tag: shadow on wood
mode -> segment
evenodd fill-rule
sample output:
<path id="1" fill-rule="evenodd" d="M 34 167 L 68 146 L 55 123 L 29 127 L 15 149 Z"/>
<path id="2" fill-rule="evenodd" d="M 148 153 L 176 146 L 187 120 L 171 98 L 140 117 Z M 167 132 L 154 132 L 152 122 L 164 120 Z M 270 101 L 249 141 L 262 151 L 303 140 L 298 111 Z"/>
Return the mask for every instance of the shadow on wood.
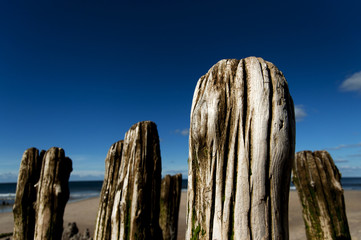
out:
<path id="1" fill-rule="evenodd" d="M 95 234 L 95 239 L 111 239 L 162 239 L 162 233 L 159 224 L 159 210 L 161 174 L 161 159 L 158 132 L 155 123 L 148 121 L 140 122 L 132 126 L 125 136 L 124 142 L 119 142 L 112 146 L 108 154 L 106 161 L 106 167 L 107 171 L 103 185 Z M 111 214 L 109 223 L 109 214 Z"/>
<path id="2" fill-rule="evenodd" d="M 330 155 L 327 151 L 316 151 L 312 153 L 311 151 L 304 151 L 296 153 L 295 163 L 293 169 L 293 183 L 295 184 L 303 209 L 303 217 L 306 228 L 306 235 L 308 239 L 351 239 L 346 215 L 343 191 L 340 181 L 341 176 Z"/>
<path id="3" fill-rule="evenodd" d="M 180 200 L 181 195 L 182 179 L 182 174 L 177 174 L 173 176 L 169 175 L 165 176 L 161 183 L 160 208 L 160 212 L 159 223 L 162 230 L 163 240 L 176 240 L 178 231 L 178 223 Z"/>

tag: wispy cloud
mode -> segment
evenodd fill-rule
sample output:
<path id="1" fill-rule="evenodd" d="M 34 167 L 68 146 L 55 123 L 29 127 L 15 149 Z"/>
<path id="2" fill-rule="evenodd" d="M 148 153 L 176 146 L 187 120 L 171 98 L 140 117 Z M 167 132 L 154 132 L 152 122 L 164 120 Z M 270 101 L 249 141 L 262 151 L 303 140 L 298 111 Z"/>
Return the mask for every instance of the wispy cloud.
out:
<path id="1" fill-rule="evenodd" d="M 344 176 L 360 176 L 361 166 L 354 166 L 344 165 L 342 166 L 338 166 L 338 168 L 341 172 L 343 177 Z"/>
<path id="2" fill-rule="evenodd" d="M 337 163 L 345 163 L 350 162 L 348 160 L 344 159 L 335 159 L 334 162 Z"/>
<path id="3" fill-rule="evenodd" d="M 295 108 L 295 115 L 296 121 L 302 121 L 307 115 L 306 111 L 305 110 L 303 105 L 296 105 Z"/>
<path id="4" fill-rule="evenodd" d="M 80 161 L 85 161 L 89 158 L 87 157 L 89 156 L 83 155 L 77 154 L 79 155 L 72 155 L 71 158 L 73 161 L 77 161 L 82 162 Z"/>
<path id="5" fill-rule="evenodd" d="M 103 180 L 104 178 L 104 171 L 92 170 L 84 170 L 76 171 L 75 169 L 75 171 L 71 173 L 70 180 Z"/>
<path id="6" fill-rule="evenodd" d="M 0 173 L 0 182 L 17 182 L 18 174 L 17 172 L 7 172 L 3 173 Z"/>
<path id="7" fill-rule="evenodd" d="M 176 129 L 175 132 L 177 134 L 179 134 L 183 136 L 188 136 L 189 134 L 189 129 L 187 128 L 185 129 Z"/>
<path id="8" fill-rule="evenodd" d="M 343 91 L 355 91 L 361 93 L 361 71 L 354 74 L 342 82 L 341 87 L 340 85 L 340 90 Z"/>
<path id="9" fill-rule="evenodd" d="M 361 170 L 361 166 L 353 166 L 346 165 L 338 167 L 341 169 L 348 170 Z"/>
<path id="10" fill-rule="evenodd" d="M 342 165 L 342 164 L 337 166 L 341 173 L 343 177 L 359 177 L 360 175 L 361 170 L 361 166 L 357 165 Z"/>
<path id="11" fill-rule="evenodd" d="M 342 144 L 334 147 L 326 148 L 326 150 L 338 150 L 348 148 L 354 148 L 361 147 L 361 143 L 356 143 L 358 144 Z"/>
<path id="12" fill-rule="evenodd" d="M 361 153 L 359 154 L 351 154 L 346 157 L 353 158 L 361 158 Z"/>

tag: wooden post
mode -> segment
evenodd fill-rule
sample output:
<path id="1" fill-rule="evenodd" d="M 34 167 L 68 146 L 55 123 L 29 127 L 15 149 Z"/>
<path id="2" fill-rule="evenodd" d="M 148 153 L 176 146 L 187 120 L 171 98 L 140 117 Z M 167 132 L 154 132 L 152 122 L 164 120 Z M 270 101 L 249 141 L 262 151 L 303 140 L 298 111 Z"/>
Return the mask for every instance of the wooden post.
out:
<path id="1" fill-rule="evenodd" d="M 176 240 L 178 231 L 178 222 L 180 199 L 181 195 L 182 179 L 182 174 L 177 174 L 173 176 L 167 175 L 165 176 L 161 183 L 160 208 L 160 212 L 159 223 L 162 230 L 163 240 Z"/>
<path id="2" fill-rule="evenodd" d="M 343 190 L 340 182 L 341 176 L 330 155 L 327 151 L 317 151 L 313 152 L 307 151 L 303 151 L 296 154 L 295 163 L 293 169 L 293 183 L 295 184 L 303 209 L 303 217 L 306 228 L 306 235 L 308 239 L 351 239 L 346 215 L 344 198 L 343 194 Z"/>
<path id="3" fill-rule="evenodd" d="M 51 240 L 49 239 L 60 240 L 62 236 L 63 226 L 63 216 L 65 207 L 69 197 L 68 181 L 72 170 L 72 162 L 70 158 L 66 157 L 63 149 L 53 147 L 46 152 L 43 160 L 41 172 L 39 180 L 36 186 L 37 190 L 36 215 L 35 232 L 34 239 L 38 240 L 43 239 Z"/>
<path id="4" fill-rule="evenodd" d="M 107 156 L 105 160 L 105 175 L 100 197 L 100 200 L 98 212 L 95 229 L 94 238 L 96 240 L 110 239 L 111 231 L 111 216 L 113 208 L 115 192 L 116 192 L 116 188 L 121 160 L 123 148 L 123 141 L 119 141 L 112 145 L 109 150 Z"/>
<path id="5" fill-rule="evenodd" d="M 124 143 L 117 181 L 111 218 L 111 235 L 110 239 L 162 239 L 162 234 L 159 225 L 159 209 L 160 193 L 161 171 L 161 161 L 159 139 L 156 125 L 152 122 L 147 121 L 134 124 L 125 135 Z"/>
<path id="6" fill-rule="evenodd" d="M 15 201 L 13 209 L 14 219 L 14 229 L 13 238 L 16 240 L 24 240 L 33 239 L 34 235 L 35 221 L 35 211 L 34 206 L 36 202 L 36 194 L 37 196 L 35 185 L 39 180 L 43 156 L 45 151 L 42 151 L 39 156 L 39 150 L 35 148 L 28 148 L 24 153 L 22 158 L 18 177 Z"/>
<path id="7" fill-rule="evenodd" d="M 222 60 L 212 67 L 207 74 L 201 77 L 195 90 L 192 104 L 189 145 L 188 202 L 186 239 L 288 239 L 288 200 L 291 169 L 294 159 L 295 137 L 295 123 L 293 102 L 288 89 L 288 84 L 282 73 L 271 63 L 260 58 L 251 57 L 241 60 Z"/>

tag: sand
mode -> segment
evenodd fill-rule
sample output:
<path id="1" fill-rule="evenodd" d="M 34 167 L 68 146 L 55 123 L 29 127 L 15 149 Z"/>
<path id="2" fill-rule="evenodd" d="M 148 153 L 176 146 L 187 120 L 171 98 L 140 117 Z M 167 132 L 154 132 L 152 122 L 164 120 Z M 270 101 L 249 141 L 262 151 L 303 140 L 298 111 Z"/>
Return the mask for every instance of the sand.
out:
<path id="1" fill-rule="evenodd" d="M 65 209 L 64 220 L 64 226 L 69 222 L 76 222 L 81 232 L 88 228 L 92 234 L 94 231 L 95 222 L 99 200 L 99 198 L 94 198 L 81 201 L 69 203 Z M 361 191 L 345 191 L 346 210 L 350 229 L 352 237 L 352 239 L 361 239 L 361 207 L 360 203 L 361 197 Z M 289 214 L 290 236 L 291 240 L 302 240 L 306 239 L 305 234 L 304 225 L 302 217 L 302 211 L 296 191 L 291 191 L 290 195 Z M 181 202 L 179 218 L 178 233 L 178 239 L 184 239 L 186 226 L 185 222 L 186 216 L 186 192 L 183 191 L 181 197 Z M 13 220 L 12 213 L 0 213 L 0 233 L 5 233 L 12 232 L 13 228 Z"/>

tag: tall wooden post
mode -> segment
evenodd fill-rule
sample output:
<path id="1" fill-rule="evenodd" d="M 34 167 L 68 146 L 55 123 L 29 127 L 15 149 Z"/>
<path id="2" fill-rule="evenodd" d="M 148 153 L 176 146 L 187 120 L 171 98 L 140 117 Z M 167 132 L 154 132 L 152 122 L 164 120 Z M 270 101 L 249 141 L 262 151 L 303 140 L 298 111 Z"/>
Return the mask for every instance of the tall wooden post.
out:
<path id="1" fill-rule="evenodd" d="M 69 197 L 68 181 L 72 170 L 72 162 L 70 158 L 66 157 L 63 149 L 52 147 L 44 155 L 40 177 L 36 186 L 37 190 L 36 213 L 35 234 L 33 238 L 37 240 L 48 239 L 60 240 L 62 236 L 63 226 L 63 220 L 64 210 Z"/>
<path id="2" fill-rule="evenodd" d="M 35 186 L 39 179 L 42 163 L 43 156 L 46 151 L 42 151 L 39 156 L 39 150 L 35 148 L 28 148 L 24 153 L 22 158 L 18 177 L 15 201 L 13 209 L 14 219 L 14 229 L 13 238 L 16 240 L 24 240 L 33 239 L 34 235 L 35 221 L 35 210 L 36 196 L 37 194 Z"/>
<path id="3" fill-rule="evenodd" d="M 119 141 L 112 145 L 109 150 L 105 160 L 105 175 L 103 184 L 102 188 L 98 212 L 95 229 L 94 238 L 96 240 L 110 239 L 111 231 L 111 217 L 113 209 L 114 199 L 117 185 L 121 162 L 122 153 L 123 149 L 123 141 Z"/>
<path id="4" fill-rule="evenodd" d="M 306 237 L 311 240 L 324 239 L 351 239 L 346 215 L 344 198 L 343 194 L 343 190 L 340 182 L 341 176 L 330 155 L 327 151 L 317 151 L 313 152 L 307 151 L 303 151 L 296 154 L 295 163 L 293 169 L 293 181 L 296 187 L 303 209 L 303 217 L 306 228 Z"/>
<path id="5" fill-rule="evenodd" d="M 162 230 L 163 240 L 176 240 L 178 231 L 178 221 L 180 201 L 181 194 L 182 180 L 182 174 L 177 174 L 173 176 L 169 175 L 165 176 L 161 183 L 160 208 L 160 212 L 159 223 Z"/>
<path id="6" fill-rule="evenodd" d="M 95 239 L 128 239 L 132 240 L 141 239 L 158 239 L 162 240 L 162 233 L 159 225 L 161 168 L 161 161 L 159 139 L 157 128 L 154 122 L 147 121 L 143 121 L 132 126 L 125 136 L 124 142 L 119 142 L 111 147 L 107 157 L 106 164 L 107 171 L 103 185 L 100 207 L 106 209 L 99 209 L 95 235 Z"/>
<path id="7" fill-rule="evenodd" d="M 222 60 L 212 67 L 207 74 L 200 78 L 194 93 L 191 115 L 189 146 L 188 201 L 188 207 L 186 239 L 288 239 L 288 200 L 291 169 L 294 157 L 295 141 L 295 123 L 293 102 L 289 92 L 287 82 L 282 73 L 271 63 L 260 58 L 250 57 L 240 60 Z"/>

